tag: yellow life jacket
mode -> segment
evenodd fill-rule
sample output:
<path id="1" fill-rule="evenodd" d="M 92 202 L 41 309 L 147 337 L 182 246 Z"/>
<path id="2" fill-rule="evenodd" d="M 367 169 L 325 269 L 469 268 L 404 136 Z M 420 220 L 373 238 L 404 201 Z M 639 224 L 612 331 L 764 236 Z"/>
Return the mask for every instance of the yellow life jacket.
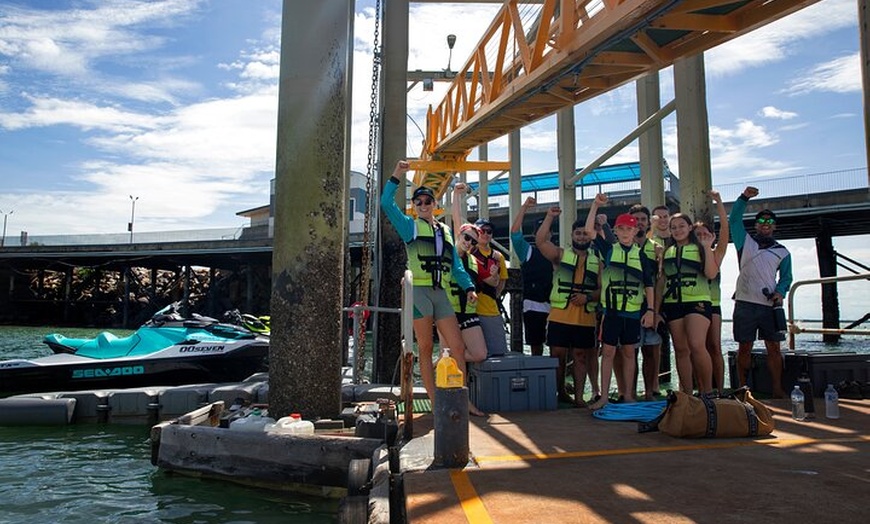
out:
<path id="1" fill-rule="evenodd" d="M 664 303 L 685 303 L 705 301 L 711 300 L 709 279 L 704 275 L 703 269 L 704 261 L 701 249 L 696 243 L 690 243 L 684 246 L 673 245 L 666 250 L 663 259 L 663 271 L 666 278 L 666 284 L 664 296 Z"/>
<path id="2" fill-rule="evenodd" d="M 643 268 L 640 248 L 634 243 L 627 252 L 622 245 L 617 242 L 610 251 L 609 259 L 602 272 L 602 293 L 605 309 L 614 311 L 637 312 L 641 310 L 645 297 L 644 293 Z"/>
<path id="3" fill-rule="evenodd" d="M 419 218 L 415 220 L 417 235 L 412 241 L 406 243 L 406 248 L 408 260 L 408 268 L 413 272 L 413 285 L 437 288 L 443 288 L 447 283 L 442 284 L 442 280 L 449 277 L 452 265 L 453 247 L 453 239 L 449 227 L 442 223 L 436 221 L 434 229 L 430 223 Z M 435 228 L 439 229 L 442 233 L 443 242 L 439 253 L 436 247 L 436 235 Z"/>
<path id="4" fill-rule="evenodd" d="M 569 302 L 571 295 L 591 293 L 598 289 L 599 258 L 591 249 L 587 251 L 583 281 L 579 283 L 574 283 L 574 278 L 580 257 L 572 250 L 565 249 L 563 253 L 558 267 L 553 272 L 553 284 L 550 296 L 551 307 L 559 309 L 565 309 Z M 585 306 L 588 312 L 594 312 L 598 302 L 587 302 Z"/>
<path id="5" fill-rule="evenodd" d="M 451 277 L 449 283 L 448 298 L 453 308 L 454 312 L 459 313 L 471 314 L 476 313 L 477 308 L 476 303 L 469 304 L 467 301 L 467 294 L 466 290 L 461 288 Z M 476 258 L 469 253 L 464 257 L 461 258 L 467 273 L 471 278 L 472 282 L 476 281 L 478 272 L 478 263 Z"/>

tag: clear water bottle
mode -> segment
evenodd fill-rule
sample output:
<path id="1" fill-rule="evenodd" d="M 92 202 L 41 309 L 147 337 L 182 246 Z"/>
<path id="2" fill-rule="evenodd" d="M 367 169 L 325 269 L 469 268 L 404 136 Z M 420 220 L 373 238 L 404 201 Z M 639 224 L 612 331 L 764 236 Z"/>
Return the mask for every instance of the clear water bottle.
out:
<path id="1" fill-rule="evenodd" d="M 800 421 L 805 420 L 806 416 L 804 407 L 805 397 L 799 386 L 795 385 L 791 393 L 792 415 L 793 419 Z"/>
<path id="2" fill-rule="evenodd" d="M 825 401 L 826 418 L 833 419 L 839 419 L 838 393 L 832 384 L 828 384 L 824 393 Z"/>
<path id="3" fill-rule="evenodd" d="M 805 398 L 804 410 L 807 419 L 815 418 L 813 387 L 812 383 L 807 373 L 802 373 L 797 382 L 798 385 L 803 393 Z"/>

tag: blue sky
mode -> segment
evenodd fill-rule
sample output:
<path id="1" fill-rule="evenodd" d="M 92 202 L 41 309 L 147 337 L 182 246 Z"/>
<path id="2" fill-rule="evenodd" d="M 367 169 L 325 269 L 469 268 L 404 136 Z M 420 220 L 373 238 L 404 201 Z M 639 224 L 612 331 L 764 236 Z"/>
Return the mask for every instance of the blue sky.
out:
<path id="1" fill-rule="evenodd" d="M 88 0 L 68 1 L 6 0 L 0 6 L 0 210 L 8 213 L 10 236 L 26 229 L 30 235 L 124 232 L 130 213 L 130 195 L 137 195 L 136 231 L 155 231 L 244 225 L 235 212 L 265 204 L 274 170 L 281 2 L 277 0 Z M 794 15 L 705 53 L 714 186 L 866 166 L 858 49 L 857 8 L 854 0 L 825 0 Z M 456 70 L 468 57 L 497 4 L 412 4 L 409 69 L 440 69 L 448 66 L 447 33 L 458 35 L 451 63 Z M 576 107 L 578 166 L 590 161 L 635 127 L 634 88 L 631 84 Z M 352 169 L 365 170 L 373 21 L 370 1 L 358 1 L 355 34 Z M 523 172 L 530 173 L 556 169 L 555 118 L 547 118 L 523 129 Z M 440 101 L 441 85 L 432 94 L 415 87 L 409 94 L 409 116 L 424 128 L 426 107 Z M 663 120 L 666 160 L 677 174 L 675 116 Z M 843 252 L 859 260 L 870 260 L 866 237 L 837 240 Z M 408 120 L 409 157 L 419 154 L 420 131 Z M 673 98 L 671 68 L 661 71 L 663 104 Z M 490 144 L 490 159 L 507 159 L 505 139 Z M 614 156 L 613 162 L 637 160 L 636 143 Z M 813 243 L 794 243 L 797 251 Z"/>

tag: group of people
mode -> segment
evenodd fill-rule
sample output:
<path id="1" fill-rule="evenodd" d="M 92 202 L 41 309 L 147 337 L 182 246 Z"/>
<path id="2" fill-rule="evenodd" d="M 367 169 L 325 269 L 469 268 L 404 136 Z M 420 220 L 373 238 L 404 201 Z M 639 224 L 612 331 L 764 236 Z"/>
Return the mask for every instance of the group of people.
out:
<path id="1" fill-rule="evenodd" d="M 644 399 L 658 397 L 662 336 L 670 336 L 674 350 L 680 390 L 713 397 L 724 389 L 724 361 L 721 348 L 720 268 L 730 240 L 737 248 L 740 270 L 736 285 L 733 334 L 739 345 L 737 362 L 738 382 L 745 385 L 755 338 L 765 341 L 775 397 L 783 395 L 781 380 L 782 362 L 779 345 L 785 336 L 775 328 L 773 306 L 781 304 L 791 284 L 791 260 L 787 249 L 773 239 L 777 215 L 766 209 L 756 214 L 754 235 L 749 235 L 742 224 L 747 202 L 759 192 L 748 186 L 727 215 L 719 192 L 707 192 L 717 209 L 720 227 L 718 241 L 713 225 L 670 210 L 663 205 L 650 210 L 639 203 L 617 217 L 612 228 L 599 209 L 609 203 L 606 194 L 597 194 L 585 220 L 576 220 L 571 228 L 570 247 L 562 247 L 552 240 L 551 228 L 561 213 L 559 206 L 550 208 L 536 230 L 534 247 L 526 242 L 521 231 L 525 213 L 537 204 L 531 197 L 526 200 L 511 226 L 511 243 L 521 263 L 524 286 L 523 318 L 526 341 L 533 355 L 542 355 L 546 343 L 551 357 L 557 358 L 557 393 L 561 401 L 598 410 L 608 403 L 612 375 L 616 377 L 617 399 L 624 402 L 636 401 L 638 353 L 643 357 Z M 507 278 L 506 258 L 491 245 L 493 226 L 488 220 L 462 224 L 456 204 L 452 218 L 459 236 L 454 240 L 450 228 L 434 218 L 435 194 L 425 186 L 415 189 L 412 198 L 417 218 L 404 215 L 393 199 L 408 170 L 408 162 L 400 161 L 385 189 L 380 205 L 407 245 L 409 266 L 414 275 L 414 328 L 419 350 L 422 379 L 429 395 L 433 398 L 433 323 L 437 328 L 443 345 L 449 347 L 460 366 L 507 352 L 506 335 L 497 304 Z M 565 387 L 568 359 L 573 360 L 573 399 Z M 465 195 L 466 185 L 459 183 L 454 189 L 454 205 Z M 587 405 L 584 395 L 587 376 L 591 383 L 592 394 Z M 481 414 L 472 404 L 468 407 L 472 414 Z"/>

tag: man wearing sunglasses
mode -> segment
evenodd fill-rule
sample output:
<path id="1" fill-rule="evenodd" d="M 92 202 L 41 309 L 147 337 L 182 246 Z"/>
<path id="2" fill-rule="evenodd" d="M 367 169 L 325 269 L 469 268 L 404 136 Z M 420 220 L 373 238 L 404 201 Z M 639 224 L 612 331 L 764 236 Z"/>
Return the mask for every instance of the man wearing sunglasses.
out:
<path id="1" fill-rule="evenodd" d="M 783 365 L 780 346 L 785 334 L 776 330 L 774 306 L 781 305 L 792 282 L 792 263 L 789 251 L 772 237 L 776 229 L 776 214 L 766 208 L 755 215 L 754 234 L 748 235 L 743 223 L 743 217 L 748 201 L 759 194 L 758 188 L 749 186 L 734 203 L 728 220 L 733 242 L 738 252 L 739 270 L 734 297 L 735 301 L 733 316 L 733 335 L 738 344 L 737 366 L 739 386 L 745 385 L 751 362 L 751 350 L 756 339 L 764 340 L 767 351 L 767 364 L 772 382 L 772 393 L 775 398 L 786 398 L 781 381 Z"/>

